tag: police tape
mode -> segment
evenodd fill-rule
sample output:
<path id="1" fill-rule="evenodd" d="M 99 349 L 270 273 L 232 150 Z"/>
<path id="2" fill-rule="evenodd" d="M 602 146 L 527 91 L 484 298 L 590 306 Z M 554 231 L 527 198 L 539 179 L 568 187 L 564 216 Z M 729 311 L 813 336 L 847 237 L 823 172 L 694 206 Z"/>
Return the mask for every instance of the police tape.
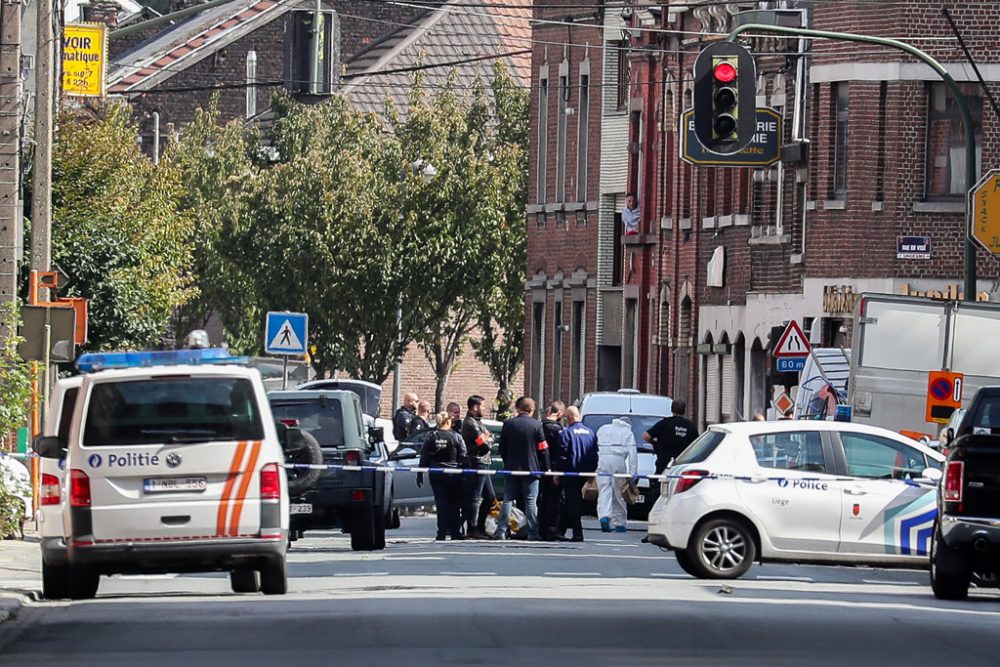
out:
<path id="1" fill-rule="evenodd" d="M 845 483 L 856 483 L 864 479 L 855 477 L 816 477 L 748 475 L 737 475 L 722 473 L 710 473 L 703 471 L 685 471 L 678 473 L 639 474 L 599 472 L 553 471 L 528 471 L 492 469 L 444 468 L 409 466 L 368 466 L 341 464 L 298 464 L 286 463 L 284 467 L 288 469 L 333 470 L 349 472 L 379 472 L 511 477 L 594 478 L 608 478 L 637 481 L 643 479 L 660 482 L 671 480 L 728 480 L 755 483 L 776 482 L 780 486 L 792 485 L 797 488 L 819 488 L 815 485 L 840 482 Z M 930 484 L 937 485 L 929 480 L 923 483 L 910 479 L 885 478 L 876 481 L 898 482 L 911 486 L 924 488 Z"/>
<path id="2" fill-rule="evenodd" d="M 14 452 L 4 452 L 0 451 L 0 458 L 4 458 L 4 457 L 16 459 L 22 459 L 41 458 L 37 453 L 33 452 L 26 453 Z"/>

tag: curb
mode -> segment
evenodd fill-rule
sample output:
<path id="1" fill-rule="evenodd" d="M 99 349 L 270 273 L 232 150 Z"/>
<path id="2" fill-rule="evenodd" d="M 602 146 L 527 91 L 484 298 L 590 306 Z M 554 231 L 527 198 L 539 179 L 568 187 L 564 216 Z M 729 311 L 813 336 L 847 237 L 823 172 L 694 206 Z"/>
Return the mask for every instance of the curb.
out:
<path id="1" fill-rule="evenodd" d="M 40 595 L 35 591 L 0 590 L 0 624 L 6 621 L 13 620 L 25 603 L 40 600 Z"/>

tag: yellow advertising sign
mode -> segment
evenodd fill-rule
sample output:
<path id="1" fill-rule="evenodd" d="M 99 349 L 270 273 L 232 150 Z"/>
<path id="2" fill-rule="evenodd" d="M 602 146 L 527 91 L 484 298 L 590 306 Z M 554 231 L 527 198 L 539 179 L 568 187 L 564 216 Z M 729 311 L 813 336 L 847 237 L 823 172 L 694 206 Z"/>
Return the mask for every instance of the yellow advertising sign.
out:
<path id="1" fill-rule="evenodd" d="M 62 82 L 63 92 L 67 95 L 86 97 L 103 97 L 105 93 L 105 81 L 107 44 L 105 24 L 66 24 L 63 31 L 62 50 L 62 61 L 63 73 Z"/>
<path id="2" fill-rule="evenodd" d="M 972 216 L 970 234 L 982 247 L 995 255 L 1000 254 L 1000 170 L 994 169 L 987 173 L 976 185 L 970 193 L 970 204 Z"/>

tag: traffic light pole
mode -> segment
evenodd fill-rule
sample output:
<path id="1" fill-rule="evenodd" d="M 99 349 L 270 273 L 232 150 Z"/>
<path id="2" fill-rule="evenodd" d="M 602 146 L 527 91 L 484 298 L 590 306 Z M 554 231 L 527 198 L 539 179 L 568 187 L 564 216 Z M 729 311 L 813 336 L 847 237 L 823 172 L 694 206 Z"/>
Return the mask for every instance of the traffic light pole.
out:
<path id="1" fill-rule="evenodd" d="M 885 46 L 906 52 L 927 64 L 944 80 L 953 94 L 959 109 L 964 127 L 966 148 L 965 155 L 965 191 L 970 192 L 978 180 L 975 152 L 975 131 L 967 101 L 958 84 L 942 65 L 927 53 L 909 44 L 893 39 L 864 35 L 761 24 L 747 24 L 736 27 L 728 36 L 727 41 L 734 42 L 744 32 L 762 32 L 810 38 L 864 43 Z M 967 207 L 966 216 L 966 230 L 964 252 L 964 299 L 968 301 L 976 301 L 976 247 L 971 237 L 971 212 Z"/>

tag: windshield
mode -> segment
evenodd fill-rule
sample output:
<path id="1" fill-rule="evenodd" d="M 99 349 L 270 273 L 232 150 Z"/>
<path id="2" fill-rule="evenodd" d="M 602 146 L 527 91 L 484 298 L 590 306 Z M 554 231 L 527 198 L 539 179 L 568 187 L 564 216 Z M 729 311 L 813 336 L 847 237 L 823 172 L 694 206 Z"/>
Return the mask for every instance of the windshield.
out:
<path id="1" fill-rule="evenodd" d="M 345 443 L 341 400 L 334 398 L 324 397 L 316 400 L 293 402 L 282 402 L 272 403 L 271 407 L 273 415 L 276 421 L 289 420 L 297 420 L 299 428 L 311 434 L 322 447 L 342 447 Z"/>
<path id="2" fill-rule="evenodd" d="M 264 436 L 263 429 L 252 383 L 246 378 L 172 376 L 145 380 L 98 383 L 94 385 L 89 401 L 82 443 L 86 447 L 165 443 L 190 443 L 223 440 L 261 440 Z"/>
<path id="3" fill-rule="evenodd" d="M 635 438 L 638 451 L 647 452 L 653 452 L 653 448 L 651 444 L 644 441 L 642 437 L 643 433 L 647 431 L 663 417 L 657 416 L 632 414 L 627 416 L 631 422 L 632 430 Z M 610 423 L 613 419 L 623 415 L 587 414 L 582 420 L 584 424 L 590 428 L 596 433 L 600 427 Z"/>

